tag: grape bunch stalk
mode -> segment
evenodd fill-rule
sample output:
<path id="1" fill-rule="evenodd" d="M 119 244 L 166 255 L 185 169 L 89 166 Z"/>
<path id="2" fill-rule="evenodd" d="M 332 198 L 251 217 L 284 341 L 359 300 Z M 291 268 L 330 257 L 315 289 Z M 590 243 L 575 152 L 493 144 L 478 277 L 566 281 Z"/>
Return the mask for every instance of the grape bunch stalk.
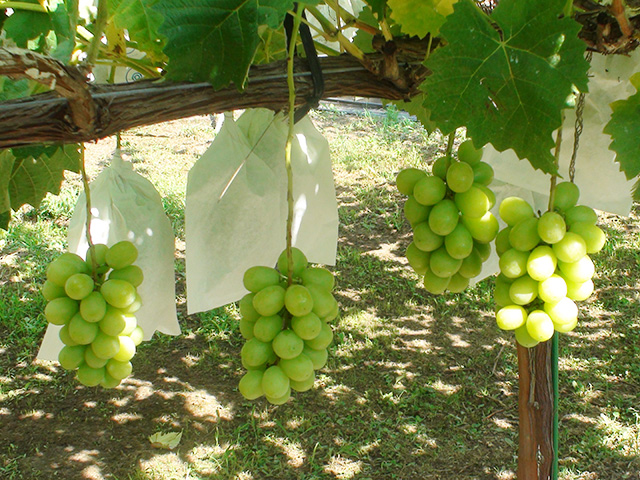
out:
<path id="1" fill-rule="evenodd" d="M 496 314 L 497 325 L 504 330 L 514 330 L 517 342 L 529 348 L 548 340 L 557 332 L 567 333 L 574 329 L 578 322 L 578 308 L 575 302 L 586 300 L 593 291 L 594 264 L 589 255 L 601 251 L 606 241 L 606 234 L 596 225 L 598 218 L 596 212 L 590 207 L 577 204 L 580 192 L 575 183 L 563 182 L 556 186 L 552 209 L 538 217 L 531 206 L 520 197 L 507 197 L 499 205 L 499 215 L 507 225 L 496 237 L 496 249 L 499 256 L 500 275 L 496 279 L 494 298 L 499 309 Z"/>
<path id="2" fill-rule="evenodd" d="M 241 351 L 242 364 L 248 371 L 239 382 L 239 392 L 250 401 L 264 395 L 270 403 L 278 405 L 285 403 L 290 397 L 292 390 L 303 392 L 313 388 L 316 372 L 326 364 L 328 356 L 327 348 L 333 340 L 333 333 L 329 323 L 338 316 L 338 304 L 331 292 L 334 286 L 334 278 L 332 273 L 322 267 L 308 267 L 307 258 L 301 250 L 292 247 L 292 263 L 290 267 L 286 250 L 278 258 L 277 269 L 265 266 L 255 266 L 248 269 L 243 276 L 243 284 L 250 292 L 240 300 L 239 305 L 241 315 L 240 330 L 246 342 Z M 287 279 L 291 272 L 292 282 L 289 286 Z"/>
<path id="3" fill-rule="evenodd" d="M 499 223 L 490 210 L 495 205 L 495 195 L 487 186 L 492 182 L 494 173 L 491 165 L 481 161 L 483 151 L 475 148 L 470 139 L 459 145 L 457 160 L 449 155 L 442 156 L 433 163 L 431 175 L 417 168 L 407 168 L 398 174 L 396 182 L 399 191 L 408 196 L 404 206 L 404 213 L 413 230 L 413 239 L 406 251 L 407 260 L 415 272 L 423 278 L 425 289 L 434 295 L 448 291 L 456 293 L 461 292 L 469 285 L 469 281 L 480 274 L 483 262 L 487 260 L 491 252 L 490 244 L 498 233 Z"/>
<path id="4" fill-rule="evenodd" d="M 136 288 L 143 282 L 143 272 L 137 265 L 133 265 L 139 253 L 134 244 L 128 241 L 121 241 L 108 248 L 105 244 L 95 244 L 88 249 L 86 261 L 76 254 L 68 252 L 62 254 L 49 264 L 46 271 L 47 279 L 42 288 L 43 295 L 48 302 L 45 308 L 45 316 L 50 324 L 62 326 L 59 333 L 60 338 L 65 345 L 59 353 L 58 360 L 65 370 L 77 370 L 76 376 L 78 381 L 85 386 L 101 386 L 105 388 L 114 388 L 133 371 L 131 361 L 136 352 L 136 347 L 143 341 L 143 332 L 134 314 L 143 305 Z"/>

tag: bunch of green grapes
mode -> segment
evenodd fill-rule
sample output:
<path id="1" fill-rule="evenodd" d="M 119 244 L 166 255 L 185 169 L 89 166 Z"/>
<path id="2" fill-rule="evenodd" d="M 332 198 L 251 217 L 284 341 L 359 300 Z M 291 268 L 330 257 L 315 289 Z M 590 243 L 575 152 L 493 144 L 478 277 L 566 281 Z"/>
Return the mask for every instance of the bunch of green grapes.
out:
<path id="1" fill-rule="evenodd" d="M 239 304 L 241 313 L 240 330 L 246 342 L 241 351 L 242 364 L 248 371 L 239 382 L 239 392 L 250 401 L 264 395 L 270 403 L 279 405 L 284 403 L 290 398 L 291 390 L 302 392 L 311 389 L 315 380 L 315 372 L 326 364 L 328 355 L 327 348 L 333 340 L 333 333 L 329 323 L 338 316 L 338 304 L 331 292 L 334 286 L 334 277 L 328 270 L 318 267 L 308 267 L 307 259 L 302 251 L 293 247 L 292 284 L 288 285 L 287 278 L 290 270 L 286 250 L 280 256 L 277 263 L 278 269 L 264 266 L 253 266 L 244 273 L 243 284 L 250 292 L 241 299 Z"/>
<path id="2" fill-rule="evenodd" d="M 493 168 L 482 160 L 482 151 L 474 148 L 470 139 L 460 144 L 457 160 L 449 156 L 443 156 L 434 162 L 431 175 L 417 168 L 407 168 L 397 175 L 397 187 L 400 192 L 409 196 L 404 206 L 404 213 L 413 230 L 413 242 L 407 247 L 406 256 L 409 264 L 417 274 L 423 277 L 425 289 L 431 293 L 438 294 L 448 291 L 461 293 L 468 285 L 470 279 L 478 275 L 491 252 L 490 242 L 495 238 L 499 228 L 498 221 L 490 211 L 495 203 L 495 194 L 487 187 L 493 179 Z"/>
<path id="3" fill-rule="evenodd" d="M 578 205 L 579 189 L 574 183 L 562 182 L 556 186 L 553 209 L 537 217 L 529 203 L 518 197 L 508 197 L 500 204 L 499 213 L 507 225 L 496 237 L 496 246 L 501 274 L 497 277 L 494 297 L 499 309 L 496 315 L 497 325 L 504 330 L 514 330 L 517 342 L 526 347 L 532 347 L 551 338 L 555 331 L 566 333 L 574 329 L 578 321 L 578 308 L 575 302 L 585 300 L 591 295 L 594 287 L 591 279 L 595 272 L 594 265 L 589 255 L 601 250 L 607 240 L 604 232 L 596 225 L 598 218 L 594 210 L 588 206 Z"/>
<path id="4" fill-rule="evenodd" d="M 69 370 L 77 369 L 77 380 L 85 386 L 101 386 L 111 389 L 132 373 L 131 360 L 143 338 L 143 331 L 137 324 L 135 313 L 143 304 L 136 288 L 143 282 L 143 271 L 133 263 L 138 257 L 137 247 L 128 241 L 121 241 L 110 247 L 102 244 L 93 245 L 88 251 L 86 260 L 70 252 L 64 253 L 50 263 L 46 271 L 47 279 L 42 288 L 43 295 L 48 302 L 44 312 L 47 320 L 52 324 L 62 326 L 59 333 L 60 338 L 65 345 L 59 353 L 58 360 L 63 368 Z"/>

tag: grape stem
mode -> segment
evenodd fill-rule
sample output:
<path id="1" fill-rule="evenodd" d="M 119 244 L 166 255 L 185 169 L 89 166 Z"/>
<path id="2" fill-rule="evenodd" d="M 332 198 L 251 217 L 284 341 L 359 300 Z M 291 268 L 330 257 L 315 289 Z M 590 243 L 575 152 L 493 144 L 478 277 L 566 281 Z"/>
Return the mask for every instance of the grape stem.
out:
<path id="1" fill-rule="evenodd" d="M 85 63 L 91 66 L 95 63 L 102 41 L 102 35 L 107 24 L 108 18 L 107 0 L 98 0 L 97 7 L 97 16 L 94 28 L 94 34 L 87 51 L 87 55 Z"/>
<path id="2" fill-rule="evenodd" d="M 451 132 L 448 137 L 446 150 L 445 155 L 447 156 L 451 156 L 452 151 L 455 138 L 456 130 L 454 129 L 455 130 Z"/>
<path id="3" fill-rule="evenodd" d="M 555 151 L 554 154 L 554 162 L 557 170 L 559 167 L 559 158 L 561 149 L 562 139 L 562 126 L 557 131 Z M 555 193 L 558 175 L 552 175 L 550 185 L 550 193 L 549 198 L 548 211 L 553 211 L 553 206 L 555 199 Z M 564 114 L 563 117 L 564 120 Z"/>
<path id="4" fill-rule="evenodd" d="M 91 235 L 92 211 L 90 189 L 88 177 L 85 166 L 85 149 L 84 144 L 81 144 L 81 163 L 80 165 L 83 187 L 85 195 L 86 215 L 86 227 L 85 229 L 88 246 L 88 252 L 92 252 L 92 247 L 94 246 Z M 97 271 L 98 267 L 95 255 L 91 254 L 92 277 L 95 283 L 97 280 Z"/>
<path id="5" fill-rule="evenodd" d="M 288 285 L 293 284 L 292 227 L 294 210 L 293 187 L 293 174 L 291 160 L 291 154 L 294 132 L 295 100 L 296 96 L 294 74 L 294 58 L 298 32 L 302 17 L 303 5 L 299 4 L 295 14 L 291 37 L 288 50 L 287 63 L 287 81 L 289 93 L 288 128 L 288 132 L 285 147 L 285 167 L 287 175 L 287 202 L 288 212 L 286 226 L 286 251 L 288 267 L 287 278 Z"/>

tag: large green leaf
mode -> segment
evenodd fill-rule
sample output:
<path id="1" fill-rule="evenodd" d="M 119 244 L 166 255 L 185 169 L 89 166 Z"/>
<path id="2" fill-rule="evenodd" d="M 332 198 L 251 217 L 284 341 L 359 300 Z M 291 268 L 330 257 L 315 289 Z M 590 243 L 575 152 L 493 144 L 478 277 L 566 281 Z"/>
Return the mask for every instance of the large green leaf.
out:
<path id="1" fill-rule="evenodd" d="M 364 0 L 370 6 L 373 13 L 380 19 L 384 18 L 386 12 L 385 12 L 387 5 L 387 0 Z"/>
<path id="2" fill-rule="evenodd" d="M 5 212 L 11 210 L 11 202 L 9 194 L 9 184 L 12 174 L 15 158 L 9 149 L 4 150 L 0 150 L 0 212 Z"/>
<path id="3" fill-rule="evenodd" d="M 69 13 L 64 2 L 60 2 L 55 9 L 51 13 L 51 22 L 52 28 L 55 34 L 56 43 L 55 47 L 51 53 L 52 57 L 66 63 L 70 61 L 75 45 L 75 31 L 72 31 L 69 19 Z"/>
<path id="4" fill-rule="evenodd" d="M 425 107 L 431 111 L 431 118 L 445 134 L 464 125 L 478 147 L 490 143 L 500 152 L 512 148 L 520 158 L 527 158 L 533 167 L 548 172 L 556 171 L 551 151 L 554 141 L 551 133 L 561 125 L 561 110 L 565 108 L 573 86 L 586 90 L 588 64 L 584 58 L 585 44 L 576 37 L 581 26 L 571 19 L 558 17 L 564 6 L 564 0 L 502 0 L 490 18 L 470 0 L 459 0 L 440 32 L 448 44 L 435 51 L 425 64 L 433 72 L 423 84 L 426 95 Z"/>
<path id="5" fill-rule="evenodd" d="M 47 13 L 24 10 L 17 8 L 12 15 L 5 20 L 3 26 L 3 31 L 4 37 L 13 40 L 18 47 L 27 48 L 29 41 L 36 39 L 48 33 L 52 29 L 51 18 Z M 24 0 L 25 3 L 38 4 L 37 0 Z"/>
<path id="6" fill-rule="evenodd" d="M 156 59 L 160 59 L 164 56 L 162 52 L 164 45 L 163 39 L 159 36 L 158 32 L 163 20 L 162 14 L 152 8 L 158 3 L 158 0 L 109 0 L 108 4 L 111 20 L 117 28 L 127 30 L 131 41 L 135 42 L 138 50 L 145 52 L 150 57 Z"/>
<path id="7" fill-rule="evenodd" d="M 260 40 L 258 29 L 259 25 L 277 26 L 281 24 L 287 11 L 292 3 L 288 0 L 159 0 L 154 8 L 164 16 L 164 21 L 159 31 L 168 39 L 164 51 L 169 58 L 168 78 L 175 81 L 210 81 L 214 88 L 222 88 L 233 82 L 239 89 L 244 87 L 248 71 Z"/>
<path id="8" fill-rule="evenodd" d="M 388 0 L 388 5 L 391 10 L 391 18 L 401 26 L 402 32 L 408 35 L 423 38 L 428 34 L 436 35 L 447 18 L 436 10 L 437 0 Z"/>
<path id="9" fill-rule="evenodd" d="M 604 132 L 612 136 L 612 141 L 609 148 L 616 152 L 616 160 L 620 165 L 620 170 L 625 173 L 627 179 L 632 179 L 640 174 L 640 90 L 638 92 L 626 99 L 617 101 L 611 104 L 613 111 L 611 119 L 605 127 Z M 633 78 L 638 87 L 640 87 L 640 77 L 637 73 Z"/>

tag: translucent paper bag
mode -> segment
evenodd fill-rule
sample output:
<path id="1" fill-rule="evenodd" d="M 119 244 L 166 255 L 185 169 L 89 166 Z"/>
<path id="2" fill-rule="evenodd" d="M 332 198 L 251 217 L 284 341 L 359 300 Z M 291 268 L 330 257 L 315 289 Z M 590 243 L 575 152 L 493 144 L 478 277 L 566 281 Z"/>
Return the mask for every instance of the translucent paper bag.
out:
<path id="1" fill-rule="evenodd" d="M 172 335 L 180 334 L 175 305 L 174 252 L 174 238 L 171 224 L 164 212 L 160 196 L 149 181 L 133 171 L 131 164 L 122 160 L 120 154 L 116 151 L 109 167 L 105 168 L 91 184 L 91 194 L 93 219 L 91 223 L 92 242 L 111 245 L 121 240 L 130 240 L 138 247 L 139 256 L 135 263 L 143 270 L 145 277 L 138 290 L 144 305 L 136 314 L 138 323 L 143 329 L 146 340 L 150 339 L 156 330 Z M 68 234 L 69 251 L 76 253 L 84 258 L 88 247 L 86 236 L 86 210 L 85 196 L 81 193 L 71 219 Z M 54 361 L 63 345 L 58 336 L 59 327 L 50 324 L 37 357 Z"/>
<path id="2" fill-rule="evenodd" d="M 278 256 L 285 247 L 285 227 L 287 215 L 286 190 L 287 181 L 284 163 L 284 149 L 287 133 L 287 124 L 284 116 L 264 109 L 248 110 L 236 121 L 226 115 L 222 128 L 212 144 L 189 172 L 186 203 L 186 259 L 188 312 L 192 313 L 209 310 L 239 299 L 246 291 L 242 284 L 244 270 L 255 265 L 274 266 Z M 292 153 L 295 214 L 293 225 L 293 244 L 305 252 L 311 262 L 335 264 L 338 229 L 337 203 L 330 160 L 328 143 L 315 128 L 308 117 L 296 124 Z"/>

